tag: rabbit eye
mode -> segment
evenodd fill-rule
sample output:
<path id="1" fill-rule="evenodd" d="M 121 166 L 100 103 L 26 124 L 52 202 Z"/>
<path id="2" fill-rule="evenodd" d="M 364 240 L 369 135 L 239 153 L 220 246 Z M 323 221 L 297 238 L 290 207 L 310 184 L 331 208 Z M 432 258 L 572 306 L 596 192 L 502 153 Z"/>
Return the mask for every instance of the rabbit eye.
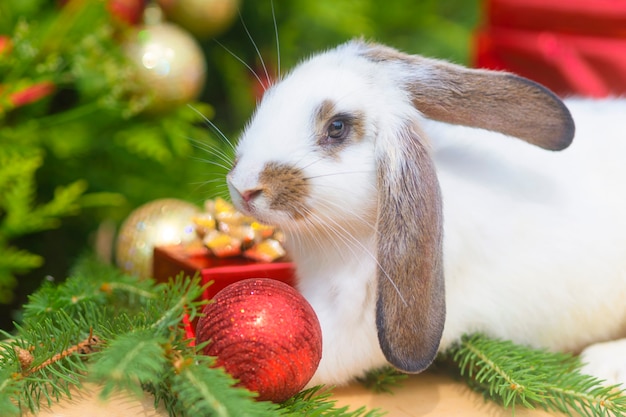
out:
<path id="1" fill-rule="evenodd" d="M 348 135 L 350 131 L 350 126 L 345 120 L 341 119 L 335 119 L 330 122 L 328 126 L 327 132 L 327 136 L 330 141 L 337 142 L 343 141 Z"/>

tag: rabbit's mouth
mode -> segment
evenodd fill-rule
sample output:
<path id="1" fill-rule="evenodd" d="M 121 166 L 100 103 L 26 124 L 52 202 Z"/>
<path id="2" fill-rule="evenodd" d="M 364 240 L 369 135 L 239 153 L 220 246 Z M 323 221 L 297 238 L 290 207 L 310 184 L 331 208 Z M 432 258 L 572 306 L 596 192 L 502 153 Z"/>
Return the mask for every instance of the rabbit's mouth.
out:
<path id="1" fill-rule="evenodd" d="M 271 162 L 264 166 L 253 185 L 246 185 L 239 177 L 236 165 L 227 177 L 227 181 L 232 200 L 236 207 L 244 213 L 254 217 L 264 223 L 289 228 L 289 224 L 306 217 L 310 210 L 305 202 L 309 194 L 309 183 L 300 169 L 286 164 Z"/>

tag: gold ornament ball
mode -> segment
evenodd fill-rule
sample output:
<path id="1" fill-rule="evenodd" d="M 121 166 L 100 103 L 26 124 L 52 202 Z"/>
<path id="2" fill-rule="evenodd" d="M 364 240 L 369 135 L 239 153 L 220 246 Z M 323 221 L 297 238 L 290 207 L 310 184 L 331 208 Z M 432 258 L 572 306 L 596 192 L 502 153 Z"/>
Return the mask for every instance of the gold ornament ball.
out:
<path id="1" fill-rule="evenodd" d="M 128 273 L 145 278 L 152 277 L 153 248 L 158 245 L 181 244 L 189 243 L 197 239 L 193 217 L 201 212 L 200 208 L 188 202 L 176 199 L 159 199 L 143 205 L 132 212 L 122 225 L 119 232 L 116 245 L 116 261 L 119 268 Z"/>
<path id="2" fill-rule="evenodd" d="M 238 13 L 240 0 L 158 0 L 159 4 L 168 18 L 185 28 L 199 38 L 206 39 L 216 36 L 226 30 L 232 23 Z"/>
<path id="3" fill-rule="evenodd" d="M 201 92 L 205 82 L 206 74 L 206 66 L 205 57 L 200 46 L 190 33 L 171 23 L 158 23 L 138 28 L 124 46 L 126 55 L 137 65 L 139 80 L 152 95 L 153 99 L 148 110 L 154 113 L 169 111 L 176 107 L 189 102 L 197 98 Z"/>

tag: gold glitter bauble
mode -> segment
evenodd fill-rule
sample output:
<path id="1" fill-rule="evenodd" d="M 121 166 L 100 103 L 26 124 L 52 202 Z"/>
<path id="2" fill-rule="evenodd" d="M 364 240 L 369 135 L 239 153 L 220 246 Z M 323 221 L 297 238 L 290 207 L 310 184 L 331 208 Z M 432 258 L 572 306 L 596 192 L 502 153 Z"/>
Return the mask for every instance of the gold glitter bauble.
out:
<path id="1" fill-rule="evenodd" d="M 197 98 L 201 92 L 205 82 L 206 74 L 206 65 L 204 53 L 199 45 L 192 35 L 174 24 L 166 23 L 159 23 L 140 27 L 129 42 L 125 43 L 124 48 L 128 57 L 137 64 L 140 80 L 152 95 L 153 99 L 147 110 L 153 113 L 158 113 L 170 111 L 180 105 L 185 104 Z"/>
<path id="2" fill-rule="evenodd" d="M 168 18 L 188 30 L 200 39 L 207 39 L 218 35 L 228 29 L 238 14 L 240 0 L 157 0 L 159 4 Z"/>
<path id="3" fill-rule="evenodd" d="M 125 272 L 142 277 L 152 277 L 153 246 L 188 243 L 197 239 L 193 217 L 201 212 L 200 208 L 188 202 L 176 199 L 159 199 L 141 206 L 132 212 L 122 225 L 119 232 L 116 245 L 116 263 Z"/>

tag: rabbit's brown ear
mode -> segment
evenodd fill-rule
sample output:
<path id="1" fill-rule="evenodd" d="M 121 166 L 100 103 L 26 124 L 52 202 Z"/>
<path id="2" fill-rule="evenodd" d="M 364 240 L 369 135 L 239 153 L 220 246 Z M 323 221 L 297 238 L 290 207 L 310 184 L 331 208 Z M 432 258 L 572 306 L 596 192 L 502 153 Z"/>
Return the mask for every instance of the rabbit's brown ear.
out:
<path id="1" fill-rule="evenodd" d="M 442 256 L 442 217 L 440 192 L 434 166 L 417 127 L 408 125 L 392 138 L 379 138 L 382 150 L 377 153 L 378 217 L 377 221 L 378 239 L 377 246 L 379 267 L 377 279 L 378 288 L 376 311 L 376 320 L 379 342 L 386 359 L 399 370 L 407 372 L 420 372 L 430 365 L 437 353 L 445 319 L 445 301 Z"/>
<path id="2" fill-rule="evenodd" d="M 549 150 L 562 150 L 569 146 L 573 139 L 575 131 L 574 122 L 569 111 L 562 101 L 552 92 L 539 84 L 525 78 L 504 72 L 475 69 L 470 69 L 442 61 L 401 53 L 394 49 L 380 45 L 370 44 L 365 54 L 370 60 L 400 64 L 399 82 L 405 85 L 410 94 L 415 107 L 428 118 L 450 123 L 496 131 L 515 137 Z"/>

